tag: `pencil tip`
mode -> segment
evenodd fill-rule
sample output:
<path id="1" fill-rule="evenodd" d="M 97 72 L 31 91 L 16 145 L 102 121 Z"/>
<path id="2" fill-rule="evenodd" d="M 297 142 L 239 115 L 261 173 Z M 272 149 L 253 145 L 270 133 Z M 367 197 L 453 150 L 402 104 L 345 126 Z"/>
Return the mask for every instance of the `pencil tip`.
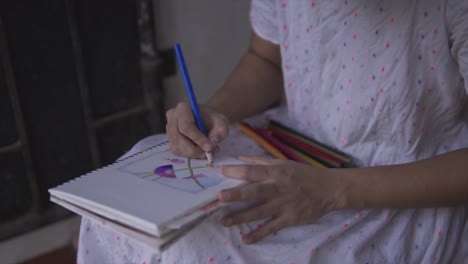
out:
<path id="1" fill-rule="evenodd" d="M 213 164 L 213 156 L 211 152 L 207 152 L 205 153 L 207 158 L 207 159 L 209 163 L 209 164 Z"/>

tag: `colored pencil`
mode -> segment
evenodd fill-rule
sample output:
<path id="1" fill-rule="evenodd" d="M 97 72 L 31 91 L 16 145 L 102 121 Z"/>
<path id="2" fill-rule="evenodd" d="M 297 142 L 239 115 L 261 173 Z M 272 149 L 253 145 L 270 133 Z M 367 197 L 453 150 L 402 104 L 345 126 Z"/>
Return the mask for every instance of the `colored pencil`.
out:
<path id="1" fill-rule="evenodd" d="M 271 135 L 270 135 L 268 131 L 264 129 L 256 129 L 256 132 L 257 131 L 269 141 L 276 146 L 287 156 L 292 160 L 294 160 L 302 163 L 311 165 L 318 168 L 327 168 L 327 167 L 316 160 L 307 156 L 299 151 L 298 151 L 286 144 L 285 144 Z"/>
<path id="2" fill-rule="evenodd" d="M 345 154 L 337 150 L 323 144 L 294 130 L 274 120 L 270 120 L 269 124 L 269 128 L 274 128 L 283 132 L 304 142 L 314 148 L 320 151 L 336 158 L 342 161 L 347 165 L 351 165 L 351 159 Z"/>
<path id="3" fill-rule="evenodd" d="M 273 156 L 276 158 L 284 160 L 288 160 L 287 156 L 286 156 L 274 146 L 257 134 L 254 129 L 251 128 L 248 124 L 244 122 L 240 122 L 238 125 L 241 132 L 242 132 L 247 136 L 253 140 Z"/>
<path id="4" fill-rule="evenodd" d="M 305 150 L 315 155 L 322 160 L 337 164 L 339 167 L 342 162 L 338 159 L 320 151 L 306 144 L 298 139 L 272 128 L 271 130 L 273 134 L 293 144 L 301 149 Z"/>
<path id="5" fill-rule="evenodd" d="M 319 162 L 309 157 L 298 151 L 294 149 L 291 149 L 291 151 L 295 153 L 295 154 L 299 156 L 307 162 L 308 164 L 317 168 L 326 168 L 328 167 Z"/>
<path id="6" fill-rule="evenodd" d="M 198 129 L 206 136 L 208 136 L 207 131 L 205 127 L 199 110 L 198 105 L 193 89 L 187 68 L 185 62 L 181 47 L 179 43 L 176 43 L 174 46 L 179 65 L 181 70 L 185 85 L 187 94 L 191 105 L 192 110 Z M 212 154 L 210 150 L 209 152 L 205 152 L 207 158 L 210 163 L 212 163 Z"/>
<path id="7" fill-rule="evenodd" d="M 269 142 L 290 159 L 301 163 L 308 164 L 308 162 L 292 151 L 282 143 L 278 140 L 269 134 L 268 133 L 267 131 L 263 129 L 258 128 L 254 130 L 266 140 Z"/>
<path id="8" fill-rule="evenodd" d="M 319 163 L 328 168 L 339 168 L 341 164 L 337 163 L 331 162 L 325 159 L 324 159 L 317 155 L 306 150 L 295 144 L 294 144 L 282 137 L 281 137 L 274 133 L 272 133 L 272 136 L 287 146 L 291 149 Z"/>

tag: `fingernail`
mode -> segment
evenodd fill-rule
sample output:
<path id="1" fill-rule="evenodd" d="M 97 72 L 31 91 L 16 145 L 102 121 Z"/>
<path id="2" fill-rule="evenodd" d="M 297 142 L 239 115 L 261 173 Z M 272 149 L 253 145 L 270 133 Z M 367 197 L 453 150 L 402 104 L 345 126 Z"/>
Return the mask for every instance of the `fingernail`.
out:
<path id="1" fill-rule="evenodd" d="M 213 144 L 217 144 L 219 141 L 220 140 L 216 137 L 211 137 L 210 140 Z"/>
<path id="2" fill-rule="evenodd" d="M 207 152 L 211 150 L 211 145 L 207 143 L 203 145 L 202 148 L 205 152 Z"/>

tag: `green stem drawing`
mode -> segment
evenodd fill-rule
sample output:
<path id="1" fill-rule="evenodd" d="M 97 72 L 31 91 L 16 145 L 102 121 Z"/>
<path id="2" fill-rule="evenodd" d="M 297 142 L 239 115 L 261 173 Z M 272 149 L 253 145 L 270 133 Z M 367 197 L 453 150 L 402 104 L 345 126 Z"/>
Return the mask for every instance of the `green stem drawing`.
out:
<path id="1" fill-rule="evenodd" d="M 200 183 L 194 176 L 193 168 L 191 168 L 191 158 L 188 158 L 187 160 L 188 164 L 188 168 L 190 173 L 190 175 L 196 183 L 198 185 L 203 189 L 207 189 L 202 185 Z"/>
<path id="2" fill-rule="evenodd" d="M 182 171 L 186 170 L 195 169 L 207 168 L 207 166 L 201 166 L 197 167 L 189 168 L 191 167 L 187 168 L 185 168 L 174 170 L 174 172 L 177 171 Z M 188 161 L 189 163 L 190 165 L 190 161 Z"/>

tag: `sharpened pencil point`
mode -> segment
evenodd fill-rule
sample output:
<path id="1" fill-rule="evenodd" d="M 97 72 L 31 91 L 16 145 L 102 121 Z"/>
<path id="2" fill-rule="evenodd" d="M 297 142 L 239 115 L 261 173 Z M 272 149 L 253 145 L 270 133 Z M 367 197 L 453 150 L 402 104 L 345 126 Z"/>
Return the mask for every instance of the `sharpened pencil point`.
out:
<path id="1" fill-rule="evenodd" d="M 209 163 L 209 164 L 213 164 L 213 157 L 212 152 L 205 152 L 207 159 Z"/>

